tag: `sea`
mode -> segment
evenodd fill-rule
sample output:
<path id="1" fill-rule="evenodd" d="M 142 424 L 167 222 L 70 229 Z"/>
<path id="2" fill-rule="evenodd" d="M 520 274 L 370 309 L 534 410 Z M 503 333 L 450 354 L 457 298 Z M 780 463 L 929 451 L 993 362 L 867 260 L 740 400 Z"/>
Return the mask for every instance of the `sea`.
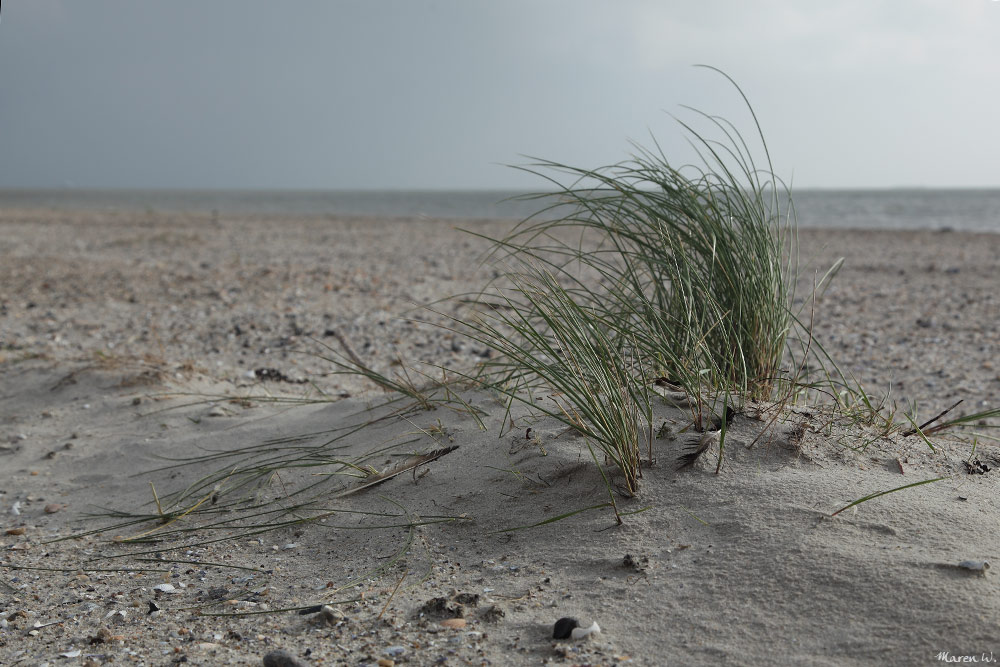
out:
<path id="1" fill-rule="evenodd" d="M 22 208 L 155 211 L 160 212 L 212 212 L 284 216 L 359 216 L 413 218 L 450 218 L 523 219 L 538 212 L 544 205 L 540 200 L 522 198 L 523 192 L 492 190 L 333 190 L 327 191 L 265 190 L 97 190 L 66 188 L 43 190 L 0 189 L 0 208 Z M 851 229 L 921 229 L 1000 232 L 1000 189 L 886 189 L 850 190 L 802 189 L 791 193 L 798 226 Z"/>

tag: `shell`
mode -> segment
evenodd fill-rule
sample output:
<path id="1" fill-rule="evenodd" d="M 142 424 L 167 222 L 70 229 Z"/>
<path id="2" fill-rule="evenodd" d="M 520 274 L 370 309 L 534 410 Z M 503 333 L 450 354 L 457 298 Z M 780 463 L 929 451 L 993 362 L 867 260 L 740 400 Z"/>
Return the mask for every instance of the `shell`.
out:
<path id="1" fill-rule="evenodd" d="M 578 627 L 572 630 L 571 635 L 574 640 L 577 640 L 585 638 L 593 634 L 597 634 L 601 632 L 600 626 L 595 621 L 591 625 L 586 628 Z"/>
<path id="2" fill-rule="evenodd" d="M 974 572 L 985 573 L 990 567 L 990 563 L 985 560 L 980 561 L 974 560 L 965 560 L 958 563 L 958 567 Z"/>

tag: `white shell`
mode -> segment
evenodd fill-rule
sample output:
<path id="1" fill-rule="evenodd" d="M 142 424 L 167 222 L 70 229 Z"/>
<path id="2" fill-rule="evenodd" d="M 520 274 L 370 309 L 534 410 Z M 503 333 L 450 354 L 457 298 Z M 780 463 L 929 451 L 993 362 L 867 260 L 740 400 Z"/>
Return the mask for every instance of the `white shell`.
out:
<path id="1" fill-rule="evenodd" d="M 990 568 L 990 563 L 984 560 L 980 561 L 972 560 L 966 560 L 958 563 L 958 567 L 972 571 L 984 573 L 988 569 Z"/>
<path id="2" fill-rule="evenodd" d="M 576 640 L 584 638 L 593 634 L 601 633 L 600 627 L 596 621 L 586 628 L 579 627 L 572 629 L 571 637 Z"/>

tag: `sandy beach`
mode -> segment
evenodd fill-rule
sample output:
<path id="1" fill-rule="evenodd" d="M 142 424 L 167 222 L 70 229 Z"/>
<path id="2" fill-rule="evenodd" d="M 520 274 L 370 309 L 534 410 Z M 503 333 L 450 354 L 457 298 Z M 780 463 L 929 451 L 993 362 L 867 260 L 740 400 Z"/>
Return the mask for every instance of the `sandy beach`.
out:
<path id="1" fill-rule="evenodd" d="M 468 369 L 488 353 L 438 325 L 463 314 L 461 300 L 441 301 L 474 290 L 494 274 L 479 261 L 489 244 L 456 228 L 496 237 L 512 227 L 510 221 L 261 217 L 145 212 L 7 210 L 0 212 L 0 664 L 258 665 L 279 649 L 306 665 L 737 664 L 822 665 L 933 664 L 947 656 L 1000 657 L 998 572 L 958 566 L 965 561 L 1000 561 L 996 444 L 981 437 L 977 444 L 894 435 L 855 452 L 867 433 L 813 422 L 798 432 L 760 410 L 739 417 L 720 475 L 713 457 L 684 472 L 673 469 L 679 443 L 659 438 L 637 498 L 619 500 L 629 515 L 620 527 L 608 508 L 584 511 L 556 522 L 515 530 L 608 501 L 585 443 L 552 422 L 506 411 L 494 397 L 473 392 L 465 399 L 482 411 L 484 430 L 467 414 L 445 408 L 396 414 L 383 393 L 357 377 L 336 374 L 323 356 L 343 338 L 364 361 L 383 372 L 398 372 L 400 361 Z M 962 400 L 954 415 L 1000 407 L 1000 235 L 936 231 L 891 232 L 801 229 L 802 293 L 841 256 L 846 263 L 817 304 L 813 328 L 832 357 L 871 391 L 926 419 Z M 246 509 L 220 500 L 218 514 L 143 523 L 80 536 L 115 519 L 90 515 L 116 508 L 157 515 L 154 491 L 162 498 L 216 472 L 222 490 L 244 473 L 228 453 L 240 449 L 259 462 L 288 451 L 304 465 L 262 475 L 254 497 L 282 508 L 282 525 L 241 534 L 205 526 Z M 445 454 L 369 489 L 337 496 L 357 481 L 328 473 L 339 460 L 359 461 L 380 471 L 447 448 Z M 563 616 L 600 624 L 601 632 L 577 641 L 552 639 L 552 625 Z M 871 500 L 831 518 L 832 513 L 863 496 L 938 477 L 945 479 Z M 218 501 L 210 485 L 181 507 Z M 680 424 L 684 412 L 664 406 L 656 419 Z M 194 465 L 164 468 L 172 458 L 210 455 Z M 323 479 L 323 493 L 293 493 Z M 182 525 L 201 529 L 155 540 Z"/>

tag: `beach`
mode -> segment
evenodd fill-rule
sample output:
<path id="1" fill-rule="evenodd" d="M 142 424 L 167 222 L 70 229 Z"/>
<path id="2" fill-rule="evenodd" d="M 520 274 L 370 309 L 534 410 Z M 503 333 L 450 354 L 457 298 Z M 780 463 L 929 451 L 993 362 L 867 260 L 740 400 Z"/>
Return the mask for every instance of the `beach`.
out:
<path id="1" fill-rule="evenodd" d="M 120 664 L 260 665 L 269 651 L 286 650 L 304 664 L 753 664 L 826 665 L 937 662 L 941 656 L 1000 656 L 998 574 L 958 565 L 998 559 L 998 449 L 988 437 L 969 443 L 895 436 L 856 452 L 859 432 L 818 425 L 795 438 L 763 412 L 741 417 L 720 474 L 712 458 L 687 471 L 674 471 L 672 443 L 656 441 L 658 465 L 646 467 L 638 497 L 621 501 L 630 514 L 619 527 L 609 509 L 584 511 L 552 523 L 543 521 L 608 501 L 585 443 L 545 421 L 517 414 L 515 431 L 501 402 L 472 392 L 486 430 L 464 413 L 445 408 L 393 416 L 382 392 L 359 377 L 335 374 L 327 357 L 347 346 L 367 364 L 389 374 L 409 365 L 428 374 L 471 368 L 490 353 L 449 329 L 465 312 L 462 298 L 496 275 L 482 260 L 489 242 L 512 228 L 511 221 L 274 216 L 7 209 L 0 212 L 0 626 L 0 663 Z M 899 418 L 916 403 L 919 422 L 963 401 L 949 416 L 1000 408 L 1000 235 L 945 231 L 799 230 L 802 313 L 831 357 L 878 398 L 888 394 Z M 329 501 L 330 517 L 174 551 L 174 542 L 127 545 L 113 540 L 153 529 L 156 522 L 55 542 L 113 521 L 84 516 L 100 507 L 157 512 L 153 494 L 179 490 L 214 469 L 208 463 L 147 473 L 174 457 L 286 442 L 322 443 L 328 431 L 370 418 L 383 419 L 343 440 L 337 456 L 360 456 L 377 468 L 395 466 L 412 453 L 457 448 L 371 489 Z M 601 632 L 579 641 L 554 641 L 552 623 L 568 616 L 599 623 Z M 265 491 L 280 501 L 285 490 L 317 470 L 272 474 Z M 832 513 L 863 496 L 938 477 L 942 480 L 873 499 L 831 518 Z M 812 307 L 811 286 L 842 256 L 845 264 Z M 331 603 L 327 614 L 291 612 L 319 604 Z M 970 475 L 970 459 L 991 471 Z M 463 628 L 439 624 L 461 616 Z"/>

